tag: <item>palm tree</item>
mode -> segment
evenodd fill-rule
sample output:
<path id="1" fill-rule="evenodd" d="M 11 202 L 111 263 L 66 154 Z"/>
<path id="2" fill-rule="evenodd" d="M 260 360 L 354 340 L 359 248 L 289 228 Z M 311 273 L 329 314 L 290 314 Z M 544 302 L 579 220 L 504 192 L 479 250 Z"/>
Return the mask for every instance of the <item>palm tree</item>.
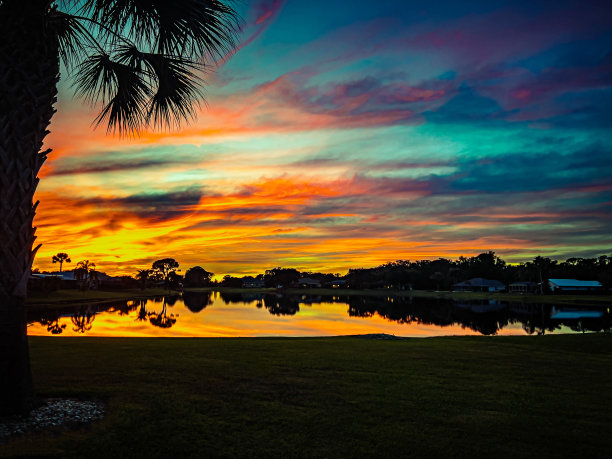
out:
<path id="1" fill-rule="evenodd" d="M 60 265 L 60 269 L 59 271 L 61 274 L 62 270 L 62 266 L 64 262 L 70 263 L 71 261 L 67 253 L 58 253 L 52 257 L 52 263 L 58 263 L 58 261 Z"/>
<path id="2" fill-rule="evenodd" d="M 117 132 L 123 135 L 136 133 L 145 128 L 176 127 L 194 117 L 201 95 L 201 72 L 210 60 L 223 55 L 234 48 L 239 19 L 232 7 L 217 0 L 0 0 L 0 222 L 0 241 L 0 330 L 2 355 L 0 364 L 0 414 L 27 410 L 33 402 L 30 376 L 25 319 L 25 300 L 29 275 L 38 246 L 34 247 L 35 229 L 32 224 L 38 202 L 33 205 L 33 197 L 39 180 L 37 176 L 50 150 L 41 150 L 54 112 L 61 62 L 65 65 L 62 74 L 73 78 L 76 94 L 101 109 L 94 122 L 95 126 L 105 123 L 108 132 Z"/>
<path id="3" fill-rule="evenodd" d="M 136 279 L 141 281 L 141 290 L 145 290 L 147 286 L 147 280 L 149 279 L 150 271 L 149 269 L 141 269 L 140 271 L 139 269 L 135 277 Z"/>
<path id="4" fill-rule="evenodd" d="M 84 260 L 77 263 L 77 267 L 74 271 L 75 280 L 80 281 L 81 288 L 85 289 L 89 289 L 91 285 L 92 281 L 97 280 L 97 273 L 95 269 L 96 265 L 88 260 Z"/>

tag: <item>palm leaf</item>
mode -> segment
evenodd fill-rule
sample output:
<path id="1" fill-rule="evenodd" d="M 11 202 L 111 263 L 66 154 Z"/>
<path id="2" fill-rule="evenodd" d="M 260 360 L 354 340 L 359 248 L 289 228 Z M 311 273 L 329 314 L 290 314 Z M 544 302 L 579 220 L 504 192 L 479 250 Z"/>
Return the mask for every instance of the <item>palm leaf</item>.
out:
<path id="1" fill-rule="evenodd" d="M 67 68 L 70 69 L 74 67 L 86 57 L 89 49 L 96 46 L 95 38 L 91 34 L 77 19 L 70 15 L 58 10 L 54 10 L 49 16 L 47 26 L 57 37 L 59 42 L 59 49 L 60 57 Z"/>
<path id="2" fill-rule="evenodd" d="M 203 98 L 202 88 L 203 82 L 200 75 L 204 68 L 203 64 L 185 57 L 141 52 L 134 46 L 121 46 L 117 55 L 118 61 L 127 65 L 138 69 L 146 78 L 153 95 L 148 102 L 147 118 L 155 127 L 168 126 L 180 126 L 182 121 L 190 121 L 195 115 L 195 110 L 199 105 L 198 101 Z"/>
<path id="3" fill-rule="evenodd" d="M 203 58 L 219 56 L 235 47 L 235 34 L 238 28 L 237 15 L 232 8 L 217 0 L 59 0 L 67 12 L 62 13 L 52 8 L 52 16 L 62 48 L 62 57 L 68 66 L 80 61 L 75 78 L 76 94 L 93 104 L 102 103 L 102 110 L 94 122 L 96 126 L 108 121 L 108 131 L 117 131 L 121 134 L 138 131 L 147 126 L 174 128 L 193 119 L 203 95 Z"/>
<path id="4" fill-rule="evenodd" d="M 134 41 L 139 45 L 150 44 L 158 53 L 167 54 L 189 55 L 193 56 L 207 54 L 211 56 L 221 56 L 235 47 L 239 19 L 237 14 L 233 8 L 218 0 L 97 0 L 85 0 L 81 10 L 95 21 L 105 24 L 107 40 L 113 41 L 115 35 L 122 35 Z"/>
<path id="5" fill-rule="evenodd" d="M 148 124 L 147 109 L 147 103 L 151 95 L 151 89 L 145 80 L 143 72 L 137 67 L 114 61 L 108 54 L 93 54 L 81 64 L 78 77 L 76 81 L 76 93 L 92 103 L 101 101 L 103 105 L 102 110 L 94 122 L 96 126 L 106 120 L 108 124 L 108 132 L 117 130 L 121 133 L 138 132 Z"/>

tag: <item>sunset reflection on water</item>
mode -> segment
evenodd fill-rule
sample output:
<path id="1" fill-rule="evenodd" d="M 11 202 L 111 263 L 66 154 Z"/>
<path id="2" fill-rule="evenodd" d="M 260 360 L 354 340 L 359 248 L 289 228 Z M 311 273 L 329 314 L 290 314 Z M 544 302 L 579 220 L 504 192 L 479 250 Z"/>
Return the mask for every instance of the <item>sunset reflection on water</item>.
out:
<path id="1" fill-rule="evenodd" d="M 471 309 L 465 305 L 439 304 L 424 305 L 410 301 L 403 305 L 386 298 L 309 298 L 305 296 L 285 297 L 278 295 L 238 295 L 203 292 L 150 299 L 126 301 L 103 305 L 87 305 L 67 307 L 60 310 L 43 312 L 42 316 L 31 317 L 27 333 L 32 336 L 36 335 L 122 337 L 247 337 L 278 336 L 294 337 L 370 334 L 385 334 L 408 337 L 493 334 L 502 335 L 519 335 L 539 333 L 536 323 L 529 325 L 529 318 L 518 320 L 512 317 L 511 307 L 500 310 L 499 305 L 479 305 Z M 559 323 L 540 326 L 548 333 L 578 331 Z M 536 322 L 542 314 L 534 314 Z"/>

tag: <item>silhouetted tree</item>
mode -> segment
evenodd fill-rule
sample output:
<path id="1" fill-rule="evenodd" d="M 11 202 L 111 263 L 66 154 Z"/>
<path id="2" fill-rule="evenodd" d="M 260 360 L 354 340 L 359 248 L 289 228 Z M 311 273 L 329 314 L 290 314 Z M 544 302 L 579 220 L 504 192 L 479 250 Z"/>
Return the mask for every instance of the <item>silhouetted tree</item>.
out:
<path id="1" fill-rule="evenodd" d="M 296 282 L 302 275 L 299 271 L 293 268 L 284 268 L 278 267 L 266 271 L 265 273 L 264 280 L 266 287 L 276 287 L 280 285 L 284 287 L 290 286 Z"/>
<path id="2" fill-rule="evenodd" d="M 166 258 L 155 261 L 152 265 L 152 270 L 161 274 L 161 276 L 166 283 L 168 283 L 168 275 L 171 273 L 176 272 L 179 266 L 179 264 L 175 259 L 171 258 Z"/>
<path id="3" fill-rule="evenodd" d="M 182 286 L 183 276 L 182 276 L 178 274 L 174 271 L 173 271 L 168 274 L 166 281 L 169 289 L 175 289 L 173 290 L 180 289 Z"/>
<path id="4" fill-rule="evenodd" d="M 234 277 L 230 275 L 225 275 L 221 283 L 221 286 L 234 288 L 238 288 L 242 287 L 242 281 L 240 278 Z"/>
<path id="5" fill-rule="evenodd" d="M 150 273 L 150 269 L 142 269 L 138 271 L 135 277 L 135 278 L 140 281 L 142 290 L 145 290 L 147 286 L 147 282 L 149 278 Z"/>
<path id="6" fill-rule="evenodd" d="M 210 285 L 210 283 L 213 273 L 207 271 L 203 268 L 199 266 L 195 266 L 187 270 L 184 279 L 186 287 L 204 287 Z"/>
<path id="7" fill-rule="evenodd" d="M 60 267 L 59 271 L 61 274 L 62 270 L 62 266 L 64 262 L 68 263 L 72 262 L 67 253 L 58 253 L 52 257 L 52 263 L 59 263 Z"/>
<path id="8" fill-rule="evenodd" d="M 75 280 L 79 281 L 81 288 L 85 289 L 89 289 L 94 281 L 97 280 L 97 272 L 95 269 L 96 265 L 88 260 L 84 260 L 77 263 L 77 267 L 75 268 L 74 273 Z"/>
<path id="9" fill-rule="evenodd" d="M 0 240 L 4 244 L 0 254 L 0 324 L 5 328 L 0 333 L 2 349 L 11 349 L 11 356 L 1 360 L 0 374 L 12 376 L 0 379 L 0 414 L 28 410 L 33 402 L 25 326 L 25 301 L 30 270 L 38 247 L 34 248 L 35 230 L 32 225 L 37 204 L 33 204 L 33 197 L 39 180 L 37 176 L 50 150 L 41 151 L 55 108 L 61 60 L 65 63 L 62 74 L 73 75 L 77 95 L 102 108 L 94 124 L 107 123 L 108 131 L 128 134 L 149 127 L 173 127 L 195 116 L 197 103 L 201 98 L 201 71 L 209 57 L 222 56 L 234 48 L 237 16 L 233 8 L 218 0 L 161 0 L 155 1 L 129 0 L 1 0 L 0 6 L 0 152 Z"/>

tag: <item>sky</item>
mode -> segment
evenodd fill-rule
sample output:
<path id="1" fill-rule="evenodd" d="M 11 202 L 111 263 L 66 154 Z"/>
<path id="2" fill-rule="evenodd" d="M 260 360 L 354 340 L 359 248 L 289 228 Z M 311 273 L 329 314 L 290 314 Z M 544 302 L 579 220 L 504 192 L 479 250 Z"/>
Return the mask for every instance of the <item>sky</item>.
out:
<path id="1" fill-rule="evenodd" d="M 209 67 L 206 77 L 206 100 L 193 123 L 175 131 L 148 131 L 130 139 L 106 134 L 105 127 L 92 128 L 97 111 L 74 97 L 69 78 L 60 79 L 57 108 L 45 146 L 54 149 L 43 169 L 36 197 L 40 202 L 35 222 L 40 248 L 34 267 L 52 270 L 51 255 L 67 251 L 73 262 L 88 259 L 104 272 L 131 275 L 160 258 L 175 257 L 183 271 L 198 264 L 218 276 L 256 274 L 277 266 L 343 274 L 351 267 L 370 267 L 394 260 L 468 257 L 491 249 L 508 262 L 528 261 L 538 254 L 558 259 L 612 254 L 612 15 L 606 1 L 396 1 L 358 2 L 350 1 L 245 0 L 236 4 L 244 22 L 237 51 Z"/>

